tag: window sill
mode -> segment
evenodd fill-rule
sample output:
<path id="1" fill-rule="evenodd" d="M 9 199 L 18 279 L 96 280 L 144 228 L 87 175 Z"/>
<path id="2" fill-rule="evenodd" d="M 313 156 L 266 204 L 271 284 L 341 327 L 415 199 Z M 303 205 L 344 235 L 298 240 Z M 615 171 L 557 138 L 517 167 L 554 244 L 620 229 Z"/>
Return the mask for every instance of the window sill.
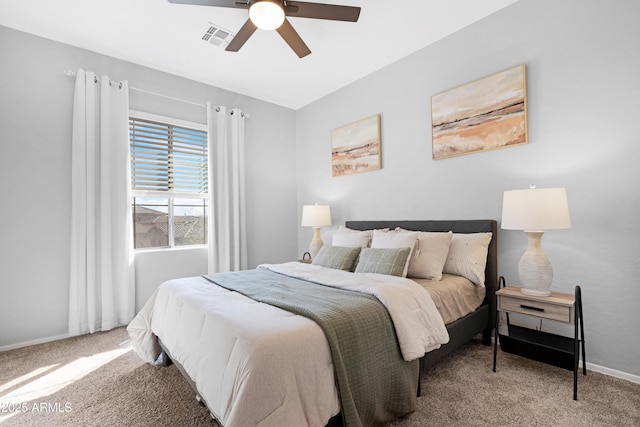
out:
<path id="1" fill-rule="evenodd" d="M 167 252 L 175 251 L 179 251 L 196 250 L 208 249 L 208 245 L 190 245 L 186 246 L 164 247 L 144 248 L 134 249 L 134 254 L 139 253 Z"/>

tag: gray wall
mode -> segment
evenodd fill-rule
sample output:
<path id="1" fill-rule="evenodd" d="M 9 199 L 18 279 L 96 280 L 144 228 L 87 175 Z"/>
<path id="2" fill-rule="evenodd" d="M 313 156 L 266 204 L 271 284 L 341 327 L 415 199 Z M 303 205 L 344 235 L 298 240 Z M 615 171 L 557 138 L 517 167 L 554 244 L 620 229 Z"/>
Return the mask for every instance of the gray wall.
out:
<path id="1" fill-rule="evenodd" d="M 636 330 L 640 320 L 639 224 L 636 218 L 640 202 L 640 170 L 636 164 L 640 151 L 638 126 L 640 87 L 637 81 L 640 3 L 633 0 L 600 1 L 596 0 L 523 0 L 455 34 L 306 107 L 297 112 L 167 74 L 0 27 L 0 192 L 3 196 L 0 212 L 0 347 L 65 335 L 67 330 L 70 187 L 70 151 L 73 80 L 63 75 L 61 70 L 83 68 L 130 81 L 129 85 L 188 100 L 236 106 L 252 115 L 247 124 L 249 264 L 292 260 L 306 250 L 312 231 L 298 227 L 302 203 L 331 203 L 335 226 L 323 230 L 326 239 L 338 224 L 348 219 L 500 218 L 502 191 L 530 185 L 567 187 L 574 228 L 546 233 L 542 242 L 555 268 L 555 290 L 570 291 L 579 283 L 584 289 L 588 362 L 611 369 L 640 376 L 640 346 Z M 529 145 L 432 162 L 429 96 L 523 62 L 528 66 Z M 372 114 L 382 114 L 383 170 L 359 175 L 331 179 L 329 131 Z M 204 251 L 138 253 L 138 308 L 162 279 L 205 272 Z M 527 244 L 523 232 L 501 230 L 499 238 L 500 275 L 517 282 L 517 263 Z M 133 93 L 131 107 L 194 120 L 204 120 L 203 110 Z"/>
<path id="2" fill-rule="evenodd" d="M 603 1 L 599 0 L 522 0 L 495 14 L 297 111 L 296 117 L 298 205 L 317 202 L 331 204 L 334 226 L 322 230 L 326 240 L 338 224 L 350 219 L 442 219 L 491 218 L 500 219 L 503 190 L 525 188 L 532 183 L 540 187 L 566 187 L 573 221 L 572 229 L 546 232 L 542 243 L 555 269 L 554 290 L 572 292 L 576 284 L 583 286 L 587 361 L 596 365 L 636 376 L 640 376 L 640 341 L 638 337 L 640 290 L 640 223 L 637 219 L 640 202 L 640 141 L 638 125 L 640 118 L 640 85 L 638 81 L 640 26 L 640 3 L 634 0 Z M 522 63 L 527 65 L 529 113 L 529 145 L 435 161 L 431 160 L 430 96 L 459 85 Z M 382 114 L 382 170 L 338 178 L 331 178 L 330 130 L 373 114 Z M 517 265 L 527 243 L 523 232 L 502 230 L 499 234 L 499 272 L 511 282 L 517 282 Z M 312 235 L 311 230 L 299 228 L 298 252 L 304 252 Z"/>
<path id="3" fill-rule="evenodd" d="M 68 312 L 70 183 L 72 111 L 74 79 L 63 74 L 63 70 L 81 68 L 107 75 L 114 80 L 129 80 L 130 86 L 199 103 L 210 101 L 215 104 L 241 108 L 251 116 L 246 123 L 247 206 L 248 212 L 249 263 L 252 267 L 263 262 L 280 262 L 296 259 L 297 206 L 295 180 L 295 111 L 286 108 L 59 43 L 0 27 L 0 180 L 2 237 L 0 241 L 0 348 L 63 336 L 67 333 Z M 136 255 L 137 307 L 141 306 L 160 283 L 169 278 L 207 273 L 206 249 L 180 249 L 171 251 L 141 252 Z M 203 108 L 139 93 L 131 92 L 131 108 L 205 123 L 206 115 Z"/>

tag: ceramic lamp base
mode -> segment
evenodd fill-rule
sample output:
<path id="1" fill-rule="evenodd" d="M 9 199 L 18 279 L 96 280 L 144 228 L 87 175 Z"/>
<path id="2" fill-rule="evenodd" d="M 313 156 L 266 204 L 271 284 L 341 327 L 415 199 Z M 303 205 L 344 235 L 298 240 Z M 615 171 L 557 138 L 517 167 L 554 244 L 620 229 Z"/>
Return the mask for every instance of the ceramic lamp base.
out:
<path id="1" fill-rule="evenodd" d="M 323 242 L 321 238 L 320 231 L 320 227 L 313 227 L 314 233 L 313 239 L 311 240 L 309 248 L 309 252 L 312 260 L 313 259 L 314 259 L 316 255 L 323 245 Z"/>
<path id="2" fill-rule="evenodd" d="M 525 231 L 528 237 L 528 246 L 519 263 L 519 276 L 522 287 L 521 291 L 525 294 L 539 296 L 549 296 L 551 293 L 550 289 L 553 277 L 553 272 L 551 264 L 548 258 L 544 252 L 541 245 L 541 239 L 544 231 Z"/>

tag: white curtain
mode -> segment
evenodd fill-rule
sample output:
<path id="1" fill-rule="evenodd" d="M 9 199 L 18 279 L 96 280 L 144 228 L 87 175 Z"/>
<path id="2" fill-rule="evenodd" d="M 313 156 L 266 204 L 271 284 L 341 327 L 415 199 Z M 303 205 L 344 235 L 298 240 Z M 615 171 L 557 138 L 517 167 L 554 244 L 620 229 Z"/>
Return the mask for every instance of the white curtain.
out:
<path id="1" fill-rule="evenodd" d="M 208 103 L 207 110 L 209 141 L 209 204 L 208 227 L 208 273 L 224 272 L 243 270 L 247 268 L 244 154 L 244 129 L 245 115 L 241 110 L 212 105 Z"/>
<path id="2" fill-rule="evenodd" d="M 107 330 L 129 323 L 135 314 L 135 296 L 130 175 L 130 158 L 128 132 L 129 99 L 127 82 L 112 82 L 106 75 L 99 78 L 93 73 L 78 70 L 76 77 L 73 117 L 72 150 L 72 184 L 69 331 L 70 336 Z"/>

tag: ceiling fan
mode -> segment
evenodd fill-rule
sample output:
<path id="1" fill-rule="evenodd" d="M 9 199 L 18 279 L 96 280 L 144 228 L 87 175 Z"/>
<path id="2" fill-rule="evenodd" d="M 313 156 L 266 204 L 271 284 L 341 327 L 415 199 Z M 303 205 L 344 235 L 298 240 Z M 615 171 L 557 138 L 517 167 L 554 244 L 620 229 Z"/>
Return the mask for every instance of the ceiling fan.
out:
<path id="1" fill-rule="evenodd" d="M 297 1 L 277 0 L 245 0 L 241 1 L 231 0 L 167 0 L 171 3 L 244 9 L 249 9 L 249 17 L 225 50 L 228 51 L 237 52 L 257 29 L 276 30 L 296 54 L 301 58 L 311 53 L 308 47 L 290 23 L 287 17 L 310 18 L 354 22 L 358 20 L 361 8 L 347 6 Z"/>

